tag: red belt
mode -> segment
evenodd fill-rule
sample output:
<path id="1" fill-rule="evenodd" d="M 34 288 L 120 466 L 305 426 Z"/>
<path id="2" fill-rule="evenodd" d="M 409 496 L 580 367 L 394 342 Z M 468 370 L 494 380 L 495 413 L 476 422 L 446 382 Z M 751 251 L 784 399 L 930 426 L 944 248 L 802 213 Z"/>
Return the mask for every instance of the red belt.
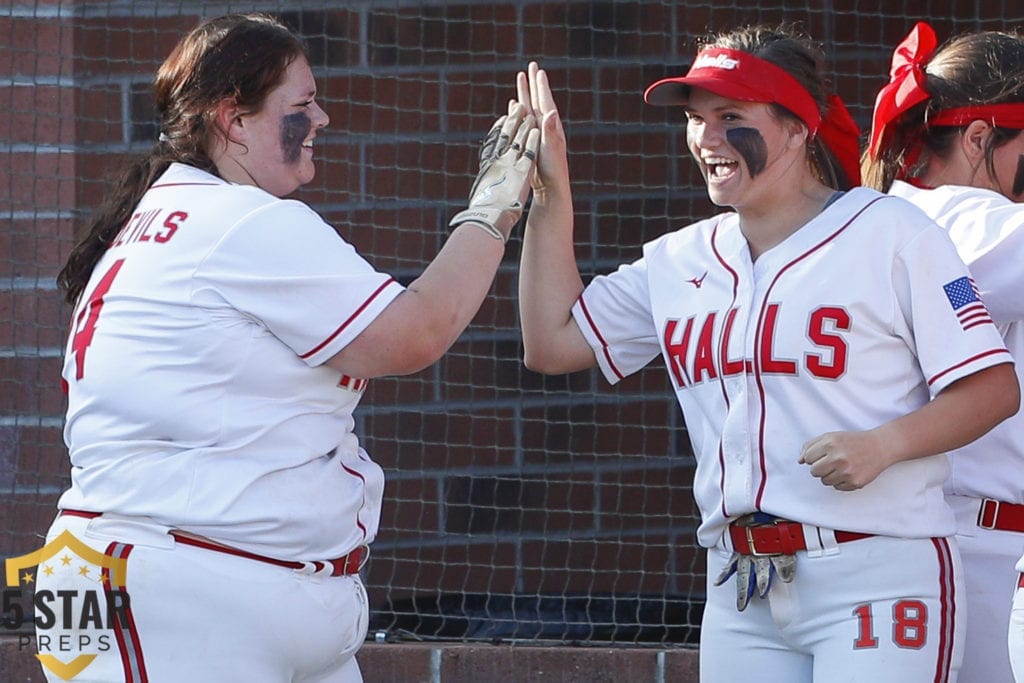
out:
<path id="1" fill-rule="evenodd" d="M 1019 532 L 1024 532 L 1024 505 L 1003 502 L 989 498 L 983 498 L 980 506 L 977 523 L 979 527 L 984 529 Z"/>
<path id="2" fill-rule="evenodd" d="M 315 573 L 319 573 L 331 566 L 330 577 L 358 574 L 367 555 L 367 546 L 360 546 L 351 552 L 339 558 L 305 563 L 276 559 L 217 543 L 211 540 L 175 531 L 169 532 L 179 543 L 249 559 L 296 570 L 311 568 Z M 60 512 L 61 515 L 91 518 L 99 517 L 102 513 L 65 509 Z"/>
<path id="3" fill-rule="evenodd" d="M 729 534 L 735 551 L 745 555 L 768 555 L 783 554 L 790 555 L 807 548 L 802 523 L 782 520 L 771 524 L 752 526 L 730 525 Z M 838 530 L 833 532 L 837 542 L 842 543 L 871 537 L 873 534 L 842 531 Z"/>
<path id="4" fill-rule="evenodd" d="M 1024 573 L 1023 573 L 1019 575 L 1018 586 L 1019 587 L 1024 588 Z"/>

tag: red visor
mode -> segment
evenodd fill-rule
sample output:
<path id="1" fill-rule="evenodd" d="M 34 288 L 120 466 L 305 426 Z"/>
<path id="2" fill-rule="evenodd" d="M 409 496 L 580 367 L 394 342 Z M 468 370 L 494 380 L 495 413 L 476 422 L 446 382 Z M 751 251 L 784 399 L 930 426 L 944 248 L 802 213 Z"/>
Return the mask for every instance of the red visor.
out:
<path id="1" fill-rule="evenodd" d="M 688 100 L 691 87 L 698 87 L 723 97 L 743 101 L 769 103 L 776 103 L 790 111 L 807 125 L 812 135 L 816 133 L 821 122 L 820 112 L 814 99 L 797 80 L 782 68 L 746 52 L 722 48 L 706 48 L 699 53 L 685 76 L 659 80 L 647 88 L 644 95 L 646 103 L 657 105 L 684 105 Z"/>
<path id="2" fill-rule="evenodd" d="M 721 48 L 708 48 L 698 53 L 686 76 L 662 79 L 648 87 L 644 95 L 645 101 L 654 105 L 683 105 L 687 103 L 691 87 L 699 87 L 726 98 L 744 101 L 778 104 L 794 114 L 807 125 L 812 138 L 820 132 L 822 140 L 832 152 L 842 167 L 851 185 L 860 185 L 859 156 L 859 129 L 837 94 L 829 97 L 829 110 L 824 121 L 813 97 L 797 80 L 782 68 L 746 52 Z"/>

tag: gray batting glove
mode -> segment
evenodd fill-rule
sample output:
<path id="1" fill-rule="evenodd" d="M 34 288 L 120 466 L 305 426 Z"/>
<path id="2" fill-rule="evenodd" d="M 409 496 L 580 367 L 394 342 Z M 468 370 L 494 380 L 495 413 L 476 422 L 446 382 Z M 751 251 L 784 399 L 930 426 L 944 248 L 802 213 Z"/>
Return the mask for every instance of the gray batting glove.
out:
<path id="1" fill-rule="evenodd" d="M 744 611 L 755 593 L 763 599 L 770 590 L 773 579 L 777 575 L 785 584 L 790 582 L 795 578 L 796 564 L 796 557 L 792 555 L 748 556 L 738 553 L 733 553 L 728 562 L 714 581 L 715 586 L 721 585 L 735 574 L 736 578 L 736 604 L 739 611 Z"/>
<path id="2" fill-rule="evenodd" d="M 480 169 L 470 192 L 468 208 L 452 218 L 449 225 L 454 227 L 470 221 L 498 239 L 506 243 L 513 228 L 521 216 L 530 190 L 530 182 L 539 146 L 539 133 L 534 115 L 525 115 L 525 108 L 516 102 L 510 109 L 510 113 L 497 119 L 483 142 L 480 153 Z"/>

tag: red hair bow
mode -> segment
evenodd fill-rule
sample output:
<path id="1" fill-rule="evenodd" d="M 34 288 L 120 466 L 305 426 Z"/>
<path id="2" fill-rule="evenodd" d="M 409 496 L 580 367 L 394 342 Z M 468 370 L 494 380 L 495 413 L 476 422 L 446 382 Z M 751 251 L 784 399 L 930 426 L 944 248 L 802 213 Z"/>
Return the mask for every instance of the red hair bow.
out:
<path id="1" fill-rule="evenodd" d="M 889 83 L 880 90 L 877 96 L 872 119 L 872 127 L 868 149 L 871 158 L 876 159 L 880 149 L 888 136 L 889 128 L 900 116 L 915 105 L 931 97 L 924 87 L 925 75 L 925 67 L 937 46 L 937 39 L 934 31 L 926 22 L 918 22 L 904 40 L 897 46 L 892 58 Z"/>

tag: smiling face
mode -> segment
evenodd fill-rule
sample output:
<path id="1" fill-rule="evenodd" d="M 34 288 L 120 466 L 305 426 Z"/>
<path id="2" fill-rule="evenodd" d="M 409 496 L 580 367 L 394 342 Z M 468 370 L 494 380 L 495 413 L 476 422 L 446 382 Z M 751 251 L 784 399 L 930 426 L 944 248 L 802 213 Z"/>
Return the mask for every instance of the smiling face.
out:
<path id="1" fill-rule="evenodd" d="M 232 124 L 229 135 L 235 143 L 229 156 L 237 167 L 220 169 L 225 178 L 236 182 L 255 185 L 279 197 L 287 195 L 312 180 L 315 175 L 315 166 L 313 160 L 313 141 L 318 131 L 329 123 L 329 118 L 315 101 L 316 85 L 308 62 L 300 56 L 288 65 L 281 83 L 269 93 L 261 109 L 252 113 L 240 112 Z"/>
<path id="2" fill-rule="evenodd" d="M 782 188 L 800 186 L 790 174 L 807 172 L 805 145 L 806 128 L 797 121 L 777 117 L 769 104 L 731 100 L 696 87 L 691 92 L 686 106 L 687 120 L 687 145 L 706 181 L 710 199 L 719 206 L 730 206 L 737 209 L 776 202 Z"/>

